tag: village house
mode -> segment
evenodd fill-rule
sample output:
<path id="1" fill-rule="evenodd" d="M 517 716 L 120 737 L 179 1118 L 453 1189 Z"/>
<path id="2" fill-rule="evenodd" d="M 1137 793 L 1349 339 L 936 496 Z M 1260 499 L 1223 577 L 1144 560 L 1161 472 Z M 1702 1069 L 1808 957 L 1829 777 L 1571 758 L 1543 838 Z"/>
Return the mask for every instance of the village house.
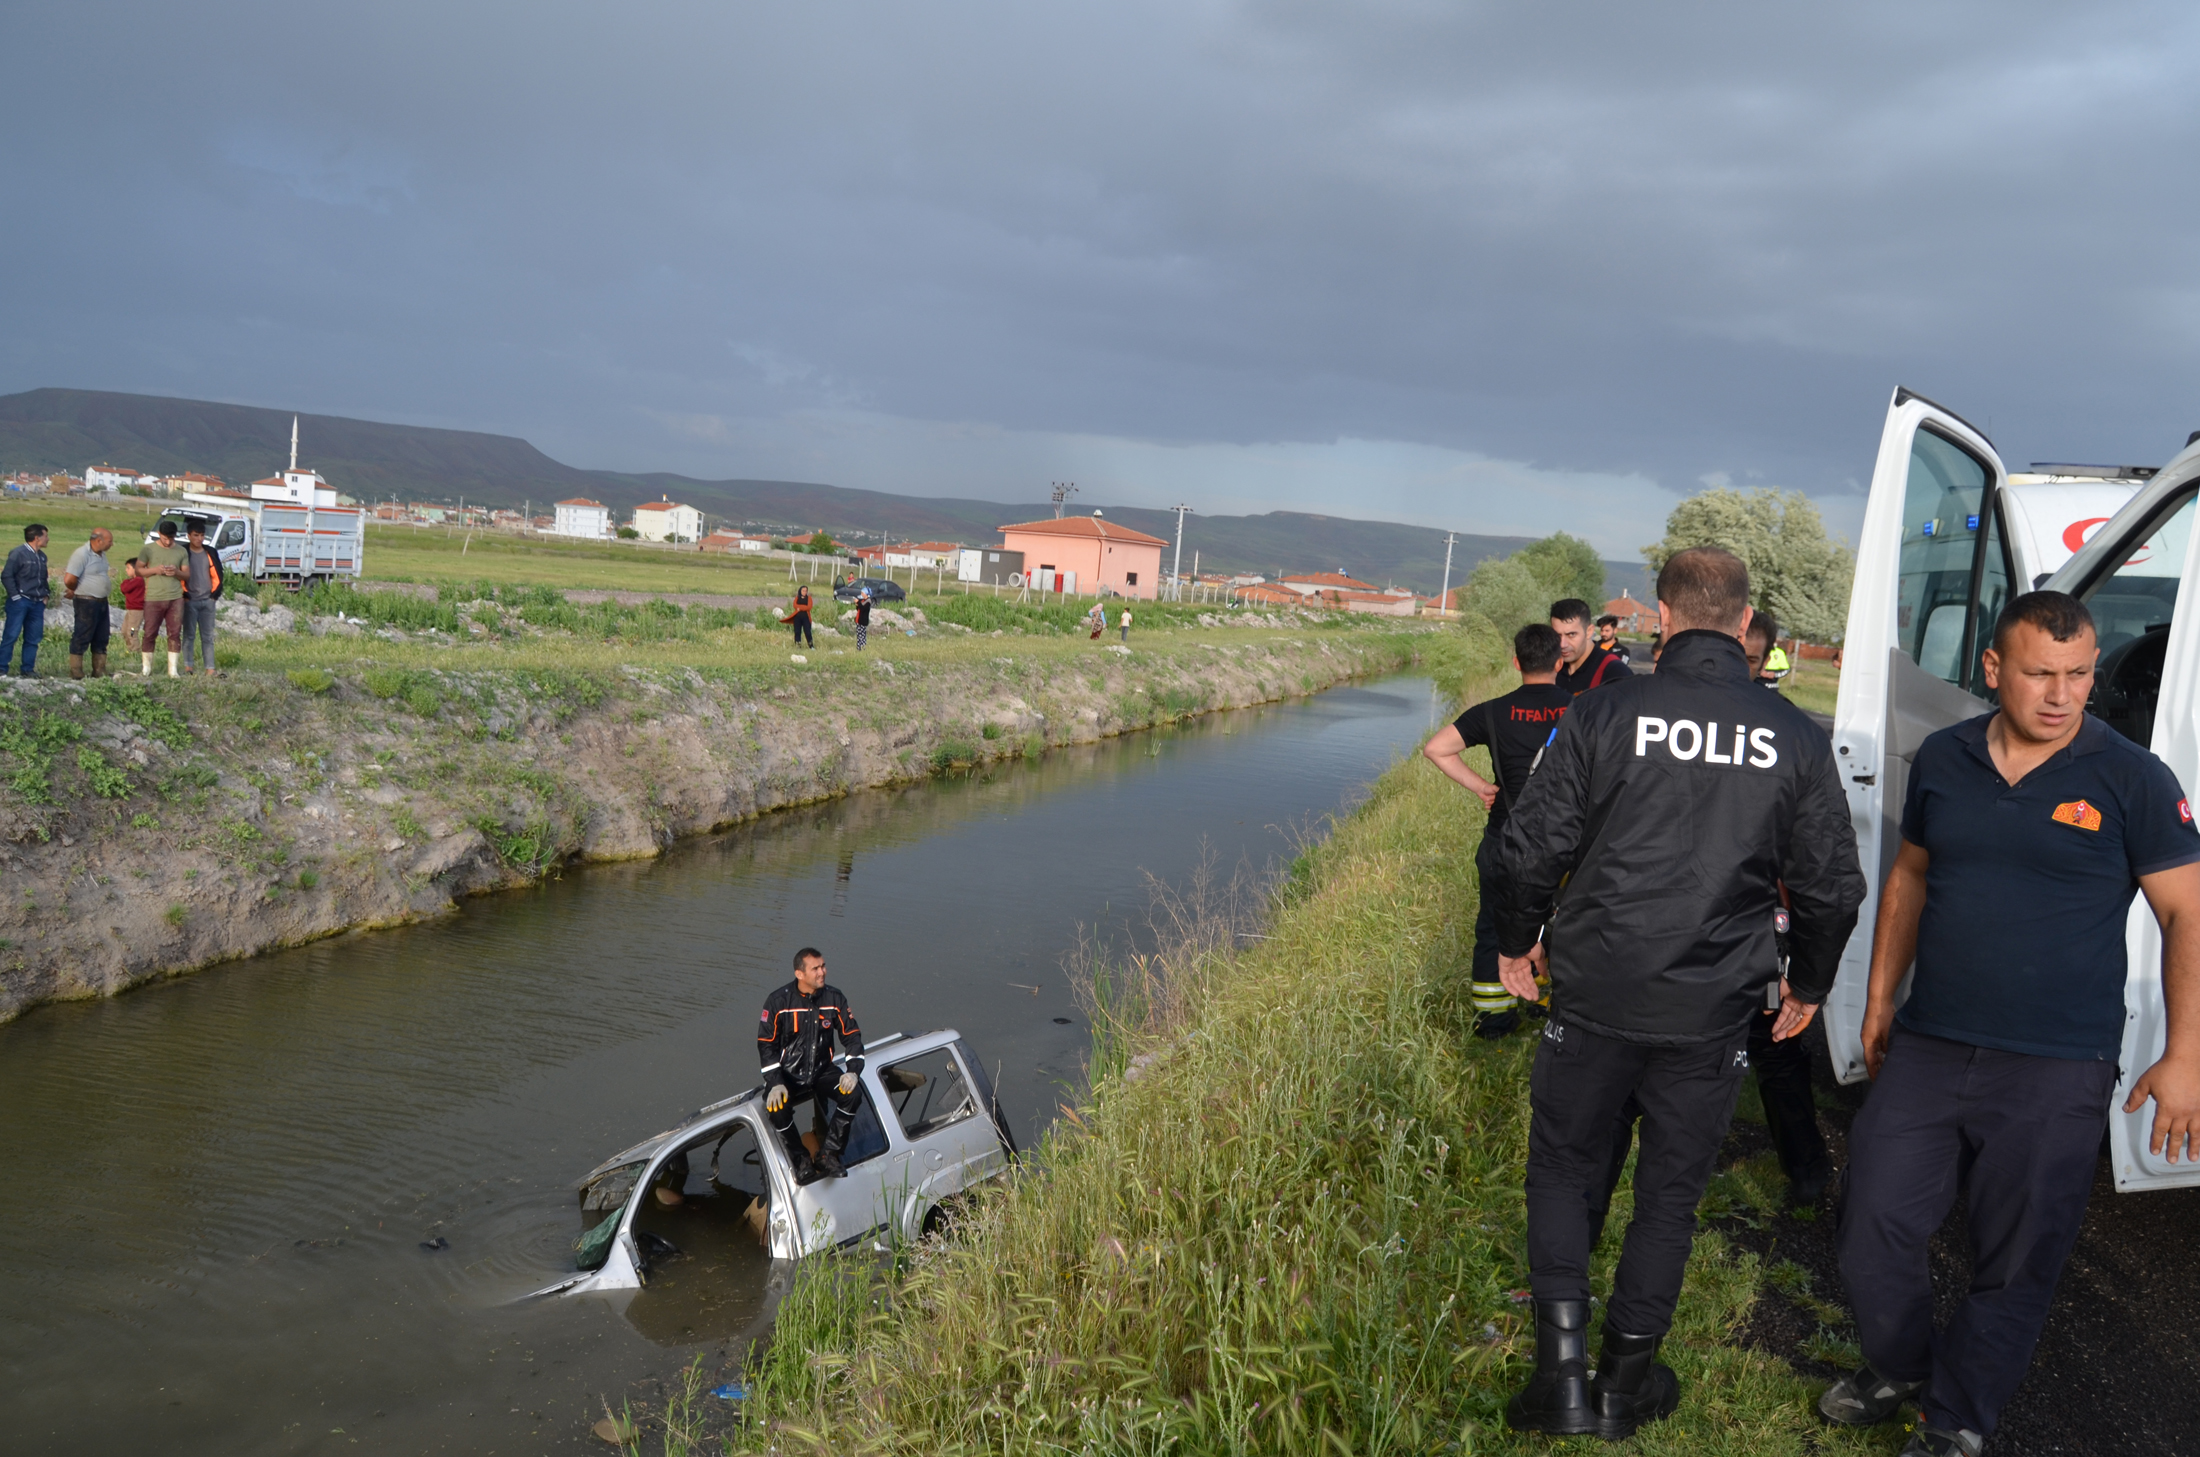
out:
<path id="1" fill-rule="evenodd" d="M 555 521 L 550 534 L 602 540 L 612 536 L 610 509 L 604 504 L 585 498 L 575 498 L 555 503 Z"/>
<path id="2" fill-rule="evenodd" d="M 86 468 L 83 479 L 85 488 L 90 491 L 113 492 L 124 486 L 136 486 L 140 481 L 141 473 L 128 468 L 117 468 L 104 464 Z"/>
<path id="3" fill-rule="evenodd" d="M 700 549 L 707 552 L 729 553 L 750 552 L 766 552 L 769 548 L 769 539 L 765 537 L 748 535 L 735 531 L 722 530 L 709 533 L 699 543 Z"/>
<path id="4" fill-rule="evenodd" d="M 1130 598 L 1156 598 L 1163 551 L 1169 544 L 1160 538 L 1107 522 L 1096 512 L 1090 516 L 1071 516 L 1001 526 L 1004 551 L 1020 551 L 1028 565 L 1026 575 L 1046 574 L 1041 584 L 1045 589 L 1089 593 L 1110 590 Z"/>
<path id="5" fill-rule="evenodd" d="M 226 481 L 219 477 L 192 472 L 187 472 L 163 478 L 159 486 L 168 496 L 181 496 L 187 493 L 200 493 L 227 489 Z"/>
<path id="6" fill-rule="evenodd" d="M 680 503 L 672 503 L 667 496 L 658 503 L 646 503 L 635 508 L 632 519 L 632 525 L 642 540 L 659 542 L 668 541 L 698 541 L 702 536 L 702 517 L 699 509 Z"/>
<path id="7" fill-rule="evenodd" d="M 1362 592 L 1373 593 L 1382 590 L 1373 584 L 1357 580 L 1340 571 L 1288 574 L 1279 578 L 1276 585 L 1307 597 L 1329 592 Z"/>
<path id="8" fill-rule="evenodd" d="M 1617 631 L 1624 636 L 1646 637 L 1658 631 L 1658 612 L 1655 604 L 1636 601 L 1624 588 L 1621 596 L 1607 601 L 1601 609 L 1600 616 L 1616 616 L 1619 620 Z"/>

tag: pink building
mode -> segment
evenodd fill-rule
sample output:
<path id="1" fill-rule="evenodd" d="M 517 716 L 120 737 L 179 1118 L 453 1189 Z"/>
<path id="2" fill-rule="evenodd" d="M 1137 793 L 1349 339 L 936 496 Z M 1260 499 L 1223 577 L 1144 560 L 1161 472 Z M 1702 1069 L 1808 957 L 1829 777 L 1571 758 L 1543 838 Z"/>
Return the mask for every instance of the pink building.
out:
<path id="1" fill-rule="evenodd" d="M 1004 550 L 1022 552 L 1026 571 L 1075 573 L 1075 591 L 1088 595 L 1105 587 L 1131 598 L 1153 599 L 1157 595 L 1164 540 L 1091 516 L 1067 516 L 1000 527 Z"/>

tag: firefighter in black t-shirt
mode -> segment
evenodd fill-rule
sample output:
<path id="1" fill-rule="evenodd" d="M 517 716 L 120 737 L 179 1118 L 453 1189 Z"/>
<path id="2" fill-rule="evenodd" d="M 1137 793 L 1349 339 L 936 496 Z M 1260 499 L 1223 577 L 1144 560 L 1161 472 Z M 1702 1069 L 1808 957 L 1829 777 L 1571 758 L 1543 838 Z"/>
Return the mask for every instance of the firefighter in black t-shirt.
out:
<path id="1" fill-rule="evenodd" d="M 1633 675 L 1625 657 L 1595 640 L 1589 603 L 1575 597 L 1552 603 L 1549 620 L 1561 643 L 1561 657 L 1556 682 L 1575 696 Z"/>
<path id="2" fill-rule="evenodd" d="M 1509 694 L 1473 706 L 1428 741 L 1422 753 L 1448 776 L 1476 794 L 1488 810 L 1488 819 L 1476 860 L 1481 890 L 1472 964 L 1476 1035 L 1494 1039 L 1512 1031 L 1519 1021 L 1515 997 L 1500 983 L 1494 920 L 1497 884 L 1496 847 L 1508 815 L 1539 754 L 1574 697 L 1554 682 L 1560 654 L 1560 635 L 1550 626 L 1531 624 L 1520 629 L 1514 640 L 1514 663 L 1523 685 Z M 1464 763 L 1464 749 L 1478 744 L 1490 750 L 1495 783 L 1482 777 Z"/>

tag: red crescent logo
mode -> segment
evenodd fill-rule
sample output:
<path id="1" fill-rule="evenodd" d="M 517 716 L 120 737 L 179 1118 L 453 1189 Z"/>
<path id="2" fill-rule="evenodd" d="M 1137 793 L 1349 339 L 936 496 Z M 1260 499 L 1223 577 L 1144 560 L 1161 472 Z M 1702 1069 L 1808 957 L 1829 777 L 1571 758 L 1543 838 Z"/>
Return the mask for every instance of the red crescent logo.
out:
<path id="1" fill-rule="evenodd" d="M 2073 554 L 2081 549 L 2098 529 L 2110 519 L 2105 517 L 2083 519 L 2072 523 L 2062 533 L 2062 542 Z M 2150 546 L 2142 545 L 2124 565 L 2131 566 L 2142 564 L 2148 560 L 2151 554 Z"/>

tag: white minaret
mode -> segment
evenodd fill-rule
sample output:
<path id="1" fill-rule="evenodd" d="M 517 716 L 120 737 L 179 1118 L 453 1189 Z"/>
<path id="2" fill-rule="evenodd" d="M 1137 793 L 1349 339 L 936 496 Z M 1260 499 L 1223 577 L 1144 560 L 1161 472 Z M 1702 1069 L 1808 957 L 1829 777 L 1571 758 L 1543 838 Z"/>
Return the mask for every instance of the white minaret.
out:
<path id="1" fill-rule="evenodd" d="M 298 468 L 298 450 L 299 436 L 298 417 L 294 415 L 291 443 L 289 469 L 294 473 Z"/>

